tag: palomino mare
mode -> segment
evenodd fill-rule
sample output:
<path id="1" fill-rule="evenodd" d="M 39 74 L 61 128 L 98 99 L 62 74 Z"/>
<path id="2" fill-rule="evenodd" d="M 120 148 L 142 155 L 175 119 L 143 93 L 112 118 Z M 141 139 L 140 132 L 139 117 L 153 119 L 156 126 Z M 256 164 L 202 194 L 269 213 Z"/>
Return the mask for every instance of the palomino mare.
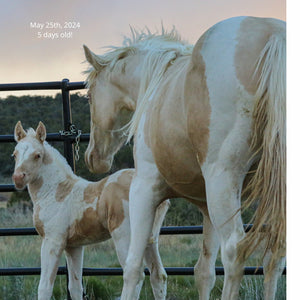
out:
<path id="1" fill-rule="evenodd" d="M 134 173 L 134 169 L 124 169 L 97 182 L 90 182 L 75 175 L 66 161 L 57 150 L 52 147 L 45 141 L 47 131 L 41 121 L 36 131 L 30 128 L 26 134 L 19 121 L 15 128 L 15 138 L 18 143 L 13 154 L 16 161 L 13 179 L 17 189 L 22 189 L 27 185 L 34 207 L 34 213 L 33 218 L 35 226 L 39 234 L 43 239 L 41 250 L 41 276 L 38 291 L 38 300 L 50 299 L 61 253 L 65 250 L 69 275 L 69 290 L 73 300 L 82 299 L 82 279 L 83 245 L 104 241 L 112 237 L 120 263 L 124 268 L 128 250 L 130 238 L 130 230 L 128 200 L 130 184 Z M 158 250 L 158 238 L 161 225 L 169 206 L 169 201 L 165 201 L 158 207 L 152 235 L 145 253 L 145 260 L 150 272 L 150 279 L 155 299 L 164 299 L 166 294 L 166 274 L 161 261 Z M 143 277 L 136 288 L 136 297 L 137 299 L 143 283 Z"/>
<path id="2" fill-rule="evenodd" d="M 220 22 L 207 30 L 193 47 L 181 41 L 175 31 L 158 35 L 133 32 L 133 39 L 124 39 L 124 45 L 103 55 L 96 55 L 84 46 L 87 61 L 92 65 L 88 78 L 91 118 L 91 140 L 86 153 L 86 162 L 90 169 L 100 173 L 110 169 L 113 157 L 123 143 L 133 135 L 135 139 L 134 154 L 136 170 L 130 189 L 130 212 L 131 236 L 143 237 L 131 241 L 125 269 L 122 299 L 132 300 L 135 288 L 142 273 L 141 262 L 151 230 L 156 206 L 164 199 L 176 196 L 183 196 L 199 206 L 205 214 L 203 250 L 195 269 L 196 281 L 200 299 L 208 299 L 215 279 L 214 264 L 220 242 L 222 260 L 225 270 L 222 300 L 237 299 L 245 260 L 264 239 L 266 253 L 264 261 L 265 279 L 265 299 L 274 299 L 277 282 L 285 263 L 286 200 L 285 165 L 286 154 L 285 131 L 285 91 L 286 43 L 285 22 L 275 19 L 248 17 L 236 17 Z M 245 236 L 241 214 L 241 196 L 244 179 L 253 165 L 256 171 L 251 172 L 251 179 L 247 186 L 248 205 L 257 200 L 253 229 Z"/>

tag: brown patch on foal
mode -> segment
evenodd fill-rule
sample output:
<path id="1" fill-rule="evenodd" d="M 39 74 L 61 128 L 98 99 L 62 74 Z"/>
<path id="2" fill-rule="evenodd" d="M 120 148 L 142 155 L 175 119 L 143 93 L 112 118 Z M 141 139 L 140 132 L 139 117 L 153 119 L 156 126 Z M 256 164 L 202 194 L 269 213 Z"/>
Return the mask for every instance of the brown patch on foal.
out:
<path id="1" fill-rule="evenodd" d="M 110 238 L 110 235 L 106 228 L 103 225 L 101 216 L 99 213 L 99 209 L 95 210 L 91 207 L 88 207 L 84 212 L 81 219 L 74 222 L 70 227 L 68 233 L 67 246 L 78 245 L 82 245 L 86 243 L 92 243 L 106 240 L 106 239 Z M 101 214 L 101 209 L 100 212 Z"/>
<path id="2" fill-rule="evenodd" d="M 39 205 L 35 205 L 34 209 L 33 218 L 35 227 L 38 233 L 41 237 L 44 237 L 45 235 L 44 229 L 44 225 L 42 221 L 41 221 L 39 217 L 40 207 Z"/>
<path id="3" fill-rule="evenodd" d="M 42 186 L 43 184 L 43 178 L 41 177 L 39 177 L 31 183 L 29 185 L 29 190 L 31 197 L 32 201 L 35 202 L 37 201 L 37 194 Z"/>
<path id="4" fill-rule="evenodd" d="M 108 179 L 108 177 L 107 177 L 98 182 L 92 183 L 91 183 L 85 188 L 84 193 L 84 201 L 89 204 L 89 203 L 93 203 L 96 198 L 100 196 L 103 190 L 104 186 Z"/>
<path id="5" fill-rule="evenodd" d="M 129 197 L 129 192 L 130 186 L 134 172 L 134 170 L 126 170 L 119 176 L 115 182 L 110 182 L 105 188 L 105 190 L 102 196 L 102 200 L 104 201 L 107 209 L 107 221 L 109 232 L 113 231 L 121 225 L 125 217 L 124 212 L 122 200 L 128 201 Z"/>
<path id="6" fill-rule="evenodd" d="M 58 185 L 55 196 L 57 202 L 63 202 L 65 198 L 69 195 L 78 179 L 75 179 L 68 175 L 67 174 L 67 178 L 65 180 L 58 184 Z"/>
<path id="7" fill-rule="evenodd" d="M 119 175 L 116 181 L 112 181 L 105 186 L 109 177 L 104 178 L 99 182 L 89 184 L 84 191 L 84 201 L 87 203 L 93 203 L 96 198 L 97 200 L 96 210 L 91 207 L 87 208 L 80 219 L 75 221 L 69 228 L 68 233 L 67 245 L 70 246 L 82 245 L 84 243 L 92 243 L 102 241 L 110 238 L 110 233 L 121 225 L 124 219 L 124 212 L 122 200 L 128 200 L 129 196 L 129 190 L 134 171 L 135 170 L 126 170 Z"/>

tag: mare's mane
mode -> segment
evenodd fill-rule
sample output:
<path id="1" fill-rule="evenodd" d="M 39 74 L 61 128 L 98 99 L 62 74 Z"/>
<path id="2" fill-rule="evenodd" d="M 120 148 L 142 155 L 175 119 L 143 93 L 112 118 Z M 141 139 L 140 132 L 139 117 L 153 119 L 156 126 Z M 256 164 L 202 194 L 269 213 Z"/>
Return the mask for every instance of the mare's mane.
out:
<path id="1" fill-rule="evenodd" d="M 108 49 L 106 53 L 102 55 L 96 55 L 94 57 L 99 65 L 105 67 L 109 67 L 111 71 L 117 62 L 121 59 L 131 54 L 135 54 L 138 51 L 143 51 L 158 52 L 176 50 L 182 55 L 190 55 L 192 46 L 186 42 L 182 40 L 179 34 L 175 28 L 174 28 L 168 33 L 162 26 L 162 30 L 161 34 L 153 33 L 152 34 L 148 28 L 144 30 L 139 31 L 131 27 L 131 37 L 124 36 L 122 46 L 110 46 L 104 47 Z M 88 74 L 88 77 L 86 81 L 88 87 L 90 87 L 94 82 L 99 72 L 93 66 L 84 71 L 84 74 Z"/>
<path id="2" fill-rule="evenodd" d="M 170 65 L 179 57 L 186 56 L 190 56 L 192 53 L 193 46 L 182 40 L 175 28 L 168 32 L 163 28 L 161 34 L 151 33 L 148 29 L 140 31 L 131 28 L 132 38 L 125 37 L 123 41 L 123 46 L 119 47 L 110 46 L 107 54 L 101 55 L 95 55 L 94 58 L 101 67 L 108 68 L 109 72 L 113 72 L 114 67 L 119 60 L 135 53 L 143 53 L 142 68 L 140 82 L 140 87 L 137 102 L 137 108 L 130 122 L 126 127 L 128 130 L 128 141 L 133 135 L 138 125 L 140 119 L 148 104 L 150 98 L 160 83 L 165 72 Z M 93 67 L 88 69 L 85 73 L 88 74 L 87 81 L 87 88 L 90 88 L 94 84 L 96 79 L 100 72 Z"/>

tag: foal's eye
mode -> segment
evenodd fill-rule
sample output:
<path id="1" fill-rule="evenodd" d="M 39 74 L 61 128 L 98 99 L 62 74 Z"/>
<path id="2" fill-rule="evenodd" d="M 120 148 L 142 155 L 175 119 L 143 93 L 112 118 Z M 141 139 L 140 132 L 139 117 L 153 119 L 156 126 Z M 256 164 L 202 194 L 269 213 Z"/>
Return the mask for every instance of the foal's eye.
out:
<path id="1" fill-rule="evenodd" d="M 92 93 L 88 92 L 85 98 L 87 99 L 90 104 L 91 102 L 91 94 Z"/>
<path id="2" fill-rule="evenodd" d="M 37 160 L 42 156 L 39 154 L 35 154 L 34 158 Z"/>
<path id="3" fill-rule="evenodd" d="M 12 155 L 11 153 L 11 158 L 15 160 L 16 159 L 16 155 L 13 153 Z"/>

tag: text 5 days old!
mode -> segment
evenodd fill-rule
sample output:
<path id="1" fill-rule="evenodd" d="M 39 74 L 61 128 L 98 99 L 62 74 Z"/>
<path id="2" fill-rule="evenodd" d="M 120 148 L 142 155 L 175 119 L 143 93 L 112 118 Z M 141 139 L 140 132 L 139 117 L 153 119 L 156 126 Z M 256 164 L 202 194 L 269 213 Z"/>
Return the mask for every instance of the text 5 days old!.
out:
<path id="1" fill-rule="evenodd" d="M 57 33 L 46 32 L 42 33 L 43 32 L 38 32 L 37 35 L 38 38 L 53 39 L 57 39 L 59 38 L 59 34 Z"/>

